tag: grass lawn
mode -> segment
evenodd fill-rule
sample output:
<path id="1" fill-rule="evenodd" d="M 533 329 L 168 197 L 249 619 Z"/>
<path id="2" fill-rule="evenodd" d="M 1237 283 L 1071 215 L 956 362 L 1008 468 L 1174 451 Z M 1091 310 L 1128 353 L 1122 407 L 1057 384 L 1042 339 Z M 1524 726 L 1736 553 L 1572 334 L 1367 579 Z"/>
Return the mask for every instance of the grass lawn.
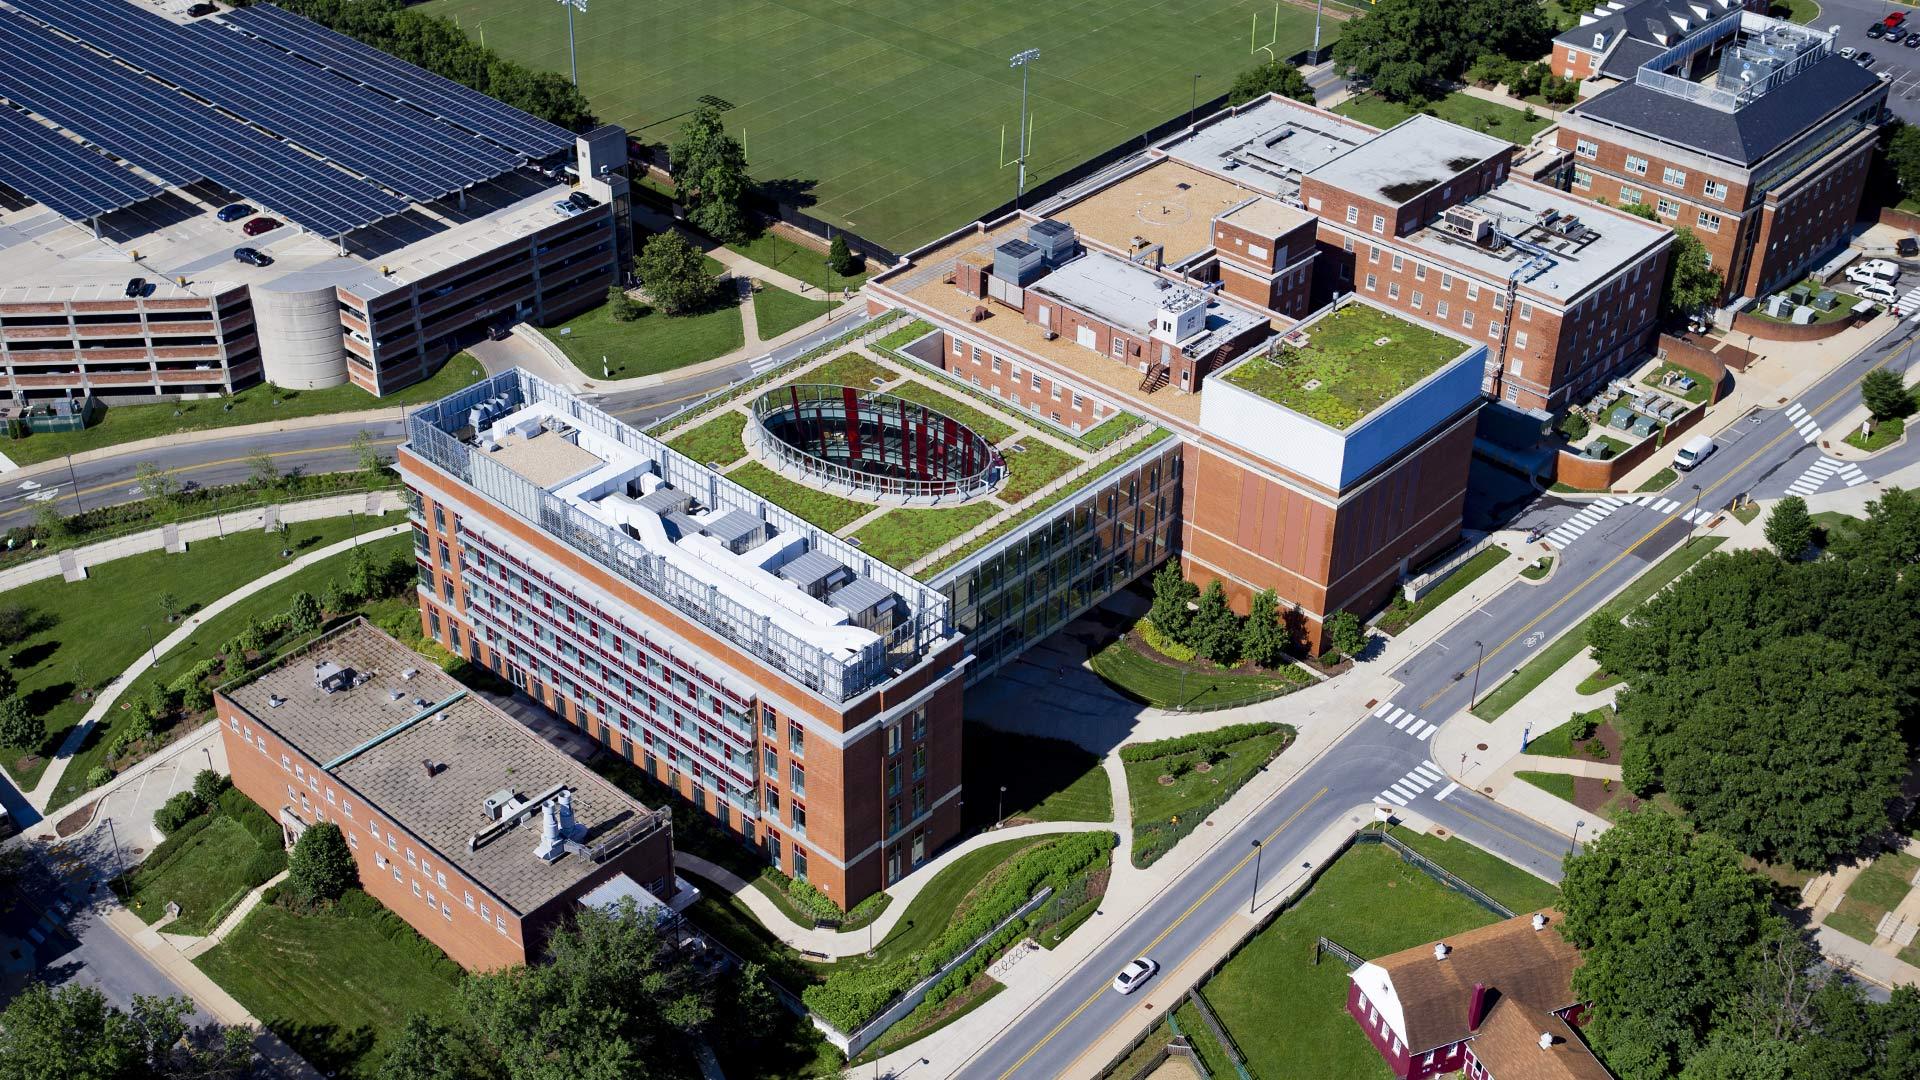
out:
<path id="1" fill-rule="evenodd" d="M 1832 291 L 1838 295 L 1839 301 L 1831 310 L 1823 311 L 1814 306 L 1810 325 L 1824 325 L 1848 319 L 1858 298 L 1845 288 L 1826 285 L 1810 277 L 1798 282 L 1793 282 L 1776 289 L 1773 293 L 1786 293 L 1804 285 L 1812 291 L 1810 295 L 1815 296 L 1824 291 Z M 1794 324 L 1791 318 L 1776 318 L 1767 314 L 1763 305 L 1756 305 L 1750 314 L 1760 320 L 1783 325 Z"/>
<path id="2" fill-rule="evenodd" d="M 1818 531 L 1821 538 L 1819 542 L 1822 547 L 1832 547 L 1836 541 L 1843 541 L 1851 537 L 1862 524 L 1862 518 L 1836 511 L 1821 511 L 1810 514 L 1810 519 Z"/>
<path id="3" fill-rule="evenodd" d="M 1489 135 L 1523 145 L 1552 122 L 1550 117 L 1537 114 L 1534 119 L 1527 119 L 1524 111 L 1459 92 L 1454 93 L 1432 103 L 1433 112 L 1441 118 Z M 1335 107 L 1335 112 L 1381 128 L 1392 127 L 1414 114 L 1406 105 L 1389 101 L 1375 94 L 1364 94 Z"/>
<path id="4" fill-rule="evenodd" d="M 242 823 L 215 811 L 210 824 L 194 835 L 162 866 L 140 866 L 127 878 L 127 906 L 149 925 L 164 917 L 168 901 L 179 904 L 181 916 L 165 928 L 167 932 L 193 935 L 206 933 L 218 925 L 251 888 L 242 874 L 248 862 L 264 850 Z"/>
<path id="5" fill-rule="evenodd" d="M 965 804 L 966 818 L 963 827 L 970 829 L 994 824 L 996 812 L 1013 821 L 1112 821 L 1113 796 L 1109 779 L 1097 755 L 1068 741 L 1008 733 L 970 722 L 964 726 L 963 785 L 966 790 L 982 793 Z"/>
<path id="6" fill-rule="evenodd" d="M 809 214 L 897 252 L 910 250 L 1003 204 L 1012 193 L 999 128 L 1018 136 L 1021 72 L 1008 70 L 1008 57 L 1031 41 L 1060 44 L 1029 70 L 1033 143 L 1028 172 L 1029 188 L 1188 110 L 1199 69 L 1198 101 L 1222 94 L 1244 65 L 1251 14 L 1260 12 L 1262 39 L 1275 36 L 1270 7 L 1231 0 L 1194 0 L 1174 18 L 1157 8 L 1115 3 L 1081 12 L 1086 17 L 1063 37 L 1056 8 L 1010 0 L 971 0 L 960 7 L 749 3 L 678 7 L 666 19 L 645 4 L 597 8 L 577 34 L 579 82 L 601 120 L 626 126 L 636 139 L 669 145 L 702 94 L 726 100 L 726 129 L 742 139 L 754 179 L 791 191 Z M 451 18 L 505 57 L 563 75 L 570 69 L 564 12 L 533 13 L 519 0 L 436 0 L 423 10 Z M 1313 35 L 1313 10 L 1282 6 L 1273 53 L 1282 58 L 1309 46 Z M 1192 66 L 1192 57 L 1232 50 L 1235 63 Z M 1341 23 L 1327 19 L 1326 37 L 1338 34 Z"/>
<path id="7" fill-rule="evenodd" d="M 669 441 L 668 446 L 697 462 L 727 465 L 747 456 L 742 434 L 747 421 L 745 414 L 735 411 L 729 411 Z"/>
<path id="8" fill-rule="evenodd" d="M 983 523 L 1002 509 L 991 502 L 979 501 L 947 508 L 898 508 L 890 510 L 852 535 L 865 551 L 891 566 L 903 568 L 922 558 L 946 543 Z"/>
<path id="9" fill-rule="evenodd" d="M 286 609 L 295 593 L 304 590 L 320 595 L 329 577 L 343 574 L 348 556 L 344 552 L 315 566 L 309 567 L 251 596 L 202 624 L 186 641 L 163 655 L 147 672 L 140 685 L 153 681 L 172 682 L 196 663 L 210 655 L 241 631 L 250 617 L 262 619 Z M 120 710 L 116 711 L 87 737 L 57 784 L 49 804 L 49 811 L 79 797 L 87 790 L 86 777 L 94 765 L 102 764 Z M 378 559 L 391 559 L 411 550 L 411 537 L 405 534 L 369 543 L 368 547 Z M 364 518 L 336 519 L 358 523 L 360 527 L 324 541 L 330 543 L 354 534 L 403 521 L 403 512 L 397 512 L 373 523 Z M 274 567 L 265 566 L 249 577 L 266 573 Z M 287 635 L 289 641 L 303 635 Z"/>
<path id="10" fill-rule="evenodd" d="M 1133 856 L 1135 865 L 1143 868 L 1155 862 L 1293 741 L 1294 729 L 1281 725 L 1268 725 L 1272 729 L 1253 734 L 1211 751 L 1190 750 L 1169 752 L 1124 762 L 1129 800 L 1134 827 Z M 1138 744 L 1137 753 L 1152 754 L 1155 747 L 1176 741 Z"/>
<path id="11" fill-rule="evenodd" d="M 0 604 L 22 606 L 45 624 L 12 649 L 13 669 L 28 707 L 43 720 L 49 736 L 40 747 L 14 748 L 0 757 L 22 789 L 32 789 L 44 770 L 46 759 L 92 704 L 78 696 L 79 689 L 98 687 L 115 678 L 151 644 L 171 632 L 160 600 L 170 593 L 182 612 L 190 612 L 283 565 L 279 535 L 250 530 L 191 544 L 183 554 L 143 553 L 89 567 L 87 579 L 69 583 L 58 577 L 35 582 L 0 594 Z M 358 515 L 291 524 L 287 540 L 298 554 L 401 519 L 372 519 Z M 49 811 L 77 792 L 102 750 L 107 723 L 97 727 L 67 771 Z M 22 760 L 21 750 L 34 752 L 32 760 Z"/>
<path id="12" fill-rule="evenodd" d="M 776 270 L 822 290 L 830 287 L 836 291 L 858 289 L 871 274 L 873 266 L 865 265 L 851 277 L 834 274 L 826 266 L 826 253 L 769 230 L 746 242 L 726 245 L 729 249 L 770 269 Z"/>
<path id="13" fill-rule="evenodd" d="M 1185 667 L 1169 661 L 1127 637 L 1119 638 L 1092 656 L 1091 668 L 1122 694 L 1155 707 L 1173 709 L 1203 709 L 1279 695 L 1311 684 L 1311 677 L 1291 666 L 1260 672 L 1229 672 L 1218 670 L 1189 670 L 1206 667 L 1202 663 Z"/>
<path id="14" fill-rule="evenodd" d="M 1713 389 L 1703 375 L 1666 361 L 1641 380 L 1643 384 L 1657 389 L 1671 396 L 1679 397 L 1691 403 L 1706 403 Z M 1693 379 L 1693 388 L 1682 393 L 1676 386 L 1663 385 L 1662 381 L 1671 373 Z"/>
<path id="15" fill-rule="evenodd" d="M 365 894 L 351 893 L 331 911 L 303 916 L 265 903 L 254 910 L 230 936 L 196 961 L 200 969 L 326 1075 L 370 1079 L 408 1014 L 421 1011 L 446 1017 L 452 1014 L 452 992 L 460 976 L 456 966 L 399 919 Z"/>
<path id="16" fill-rule="evenodd" d="M 909 381 L 890 388 L 885 392 L 897 397 L 924 405 L 968 427 L 991 443 L 997 444 L 1015 434 L 1015 429 L 1008 423 L 920 383 Z"/>
<path id="17" fill-rule="evenodd" d="M 1515 912 L 1525 912 L 1558 904 L 1561 895 L 1558 887 L 1486 851 L 1461 840 L 1417 833 L 1395 824 L 1388 829 L 1396 838 L 1470 883 Z"/>
<path id="18" fill-rule="evenodd" d="M 1570 803 L 1574 801 L 1574 777 L 1570 774 L 1523 770 L 1515 772 L 1517 778 Z"/>
<path id="19" fill-rule="evenodd" d="M 1904 434 L 1904 419 L 1892 418 L 1877 423 L 1870 435 L 1862 435 L 1857 427 L 1844 437 L 1844 442 L 1858 449 L 1869 452 L 1880 450 L 1898 441 Z"/>
<path id="20" fill-rule="evenodd" d="M 1028 438 L 1015 447 L 1006 449 L 1003 454 L 1010 476 L 999 494 L 1002 500 L 1011 505 L 1024 501 L 1041 488 L 1080 465 L 1083 459 L 1034 438 Z"/>
<path id="21" fill-rule="evenodd" d="M 1461 894 L 1441 885 L 1381 845 L 1356 846 L 1339 857 L 1300 900 L 1255 936 L 1203 987 L 1210 1004 L 1247 1059 L 1248 1070 L 1257 1076 L 1320 1076 L 1356 1080 L 1386 1080 L 1392 1073 L 1344 1008 L 1349 982 L 1346 966 L 1329 954 L 1312 963 L 1315 939 L 1323 935 L 1369 959 L 1495 922 L 1496 917 Z"/>
<path id="22" fill-rule="evenodd" d="M 859 353 L 849 351 L 790 381 L 806 384 L 840 385 L 866 391 L 878 389 L 875 379 L 882 383 L 897 381 L 900 377 L 897 373 Z"/>
<path id="23" fill-rule="evenodd" d="M 1583 695 L 1594 694 L 1625 681 L 1621 677 L 1600 669 L 1580 681 L 1576 686 L 1576 693 Z"/>
<path id="24" fill-rule="evenodd" d="M 1512 553 L 1502 546 L 1492 545 L 1457 568 L 1440 584 L 1426 594 L 1418 602 L 1405 603 L 1398 594 L 1386 613 L 1377 622 L 1378 627 L 1390 634 L 1398 634 L 1508 558 Z"/>
<path id="25" fill-rule="evenodd" d="M 1513 675 L 1502 682 L 1471 711 L 1485 721 L 1495 720 L 1562 666 L 1587 648 L 1583 620 L 1538 651 Z M 1708 555 L 1725 540 L 1720 537 L 1707 537 L 1682 546 L 1643 573 L 1595 613 L 1621 619 Z"/>
<path id="26" fill-rule="evenodd" d="M 25 465 L 75 453 L 159 436 L 320 415 L 382 409 L 434 401 L 474 382 L 485 373 L 471 355 L 461 352 L 425 380 L 378 399 L 350 383 L 321 390 L 289 390 L 262 383 L 223 398 L 155 404 L 108 406 L 94 425 L 79 432 L 37 433 L 20 440 L 0 440 L 0 449 L 17 464 Z"/>
<path id="27" fill-rule="evenodd" d="M 1118 413 L 1078 436 L 1079 441 L 1090 449 L 1098 450 L 1120 439 L 1145 422 L 1138 417 L 1128 413 Z"/>
<path id="28" fill-rule="evenodd" d="M 1231 1060 L 1224 1047 L 1206 1024 L 1196 1004 L 1189 998 L 1185 998 L 1175 1011 L 1174 1019 L 1209 1075 L 1223 1078 L 1234 1074 Z"/>
<path id="29" fill-rule="evenodd" d="M 1536 558 L 1520 570 L 1520 577 L 1532 581 L 1536 581 L 1544 579 L 1550 571 L 1554 560 L 1551 556 L 1541 556 Z"/>
<path id="30" fill-rule="evenodd" d="M 1910 889 L 1916 871 L 1920 871 L 1920 859 L 1902 852 L 1896 852 L 1879 856 L 1861 873 L 1847 891 L 1846 897 L 1882 912 L 1893 910 L 1903 900 Z"/>
<path id="31" fill-rule="evenodd" d="M 1672 467 L 1665 467 L 1654 474 L 1646 481 L 1636 488 L 1636 492 L 1656 492 L 1665 490 L 1673 484 L 1678 478 L 1677 472 Z"/>
<path id="32" fill-rule="evenodd" d="M 1350 304 L 1304 326 L 1311 339 L 1306 347 L 1283 346 L 1276 361 L 1254 358 L 1230 370 L 1226 381 L 1335 428 L 1344 430 L 1465 351 L 1458 339 L 1421 327 L 1388 312 L 1362 304 Z"/>
<path id="33" fill-rule="evenodd" d="M 1570 717 L 1568 721 L 1544 733 L 1533 736 L 1528 743 L 1525 752 L 1532 755 L 1588 760 L 1592 755 L 1575 748 L 1572 733 L 1573 722 L 1583 715 L 1593 720 L 1596 726 L 1611 721 L 1613 714 L 1612 707 L 1604 707 Z"/>
<path id="34" fill-rule="evenodd" d="M 840 304 L 801 296 L 772 285 L 765 285 L 754 295 L 753 302 L 758 337 L 764 342 L 770 341 L 824 314 Z"/>
<path id="35" fill-rule="evenodd" d="M 1813 0 L 1776 0 L 1770 5 L 1768 13 L 1774 17 L 1805 25 L 1813 23 L 1821 14 L 1821 6 Z"/>
<path id="36" fill-rule="evenodd" d="M 836 532 L 877 507 L 829 494 L 779 475 L 757 461 L 751 461 L 727 474 L 728 478 L 759 494 L 772 500 L 791 512 L 830 532 Z"/>
<path id="37" fill-rule="evenodd" d="M 743 347 L 744 333 L 737 298 L 727 291 L 717 306 L 696 314 L 671 317 L 650 309 L 638 319 L 625 323 L 613 320 L 605 303 L 589 310 L 559 326 L 540 330 L 588 377 L 623 379 L 660 373 L 709 360 Z M 603 356 L 610 374 L 603 376 Z"/>

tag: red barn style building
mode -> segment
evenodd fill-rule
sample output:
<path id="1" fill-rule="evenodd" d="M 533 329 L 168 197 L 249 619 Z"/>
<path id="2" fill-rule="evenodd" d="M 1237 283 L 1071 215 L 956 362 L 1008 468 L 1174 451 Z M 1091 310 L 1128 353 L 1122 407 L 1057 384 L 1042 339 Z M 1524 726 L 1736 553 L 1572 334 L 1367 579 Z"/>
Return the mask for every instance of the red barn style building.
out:
<path id="1" fill-rule="evenodd" d="M 343 831 L 356 860 L 361 886 L 467 969 L 488 970 L 537 960 L 551 931 L 581 902 L 597 904 L 616 894 L 670 901 L 675 897 L 670 814 L 642 806 L 365 620 L 357 620 L 316 639 L 273 666 L 224 686 L 215 699 L 234 785 L 281 823 L 290 843 L 315 822 L 332 822 Z"/>
<path id="2" fill-rule="evenodd" d="M 1576 1032 L 1586 1008 L 1573 991 L 1572 976 L 1581 958 L 1557 931 L 1559 912 L 1548 910 L 1507 920 L 1361 964 L 1352 974 L 1347 1009 L 1400 1080 L 1421 1080 L 1457 1072 L 1477 1080 L 1612 1080 Z"/>

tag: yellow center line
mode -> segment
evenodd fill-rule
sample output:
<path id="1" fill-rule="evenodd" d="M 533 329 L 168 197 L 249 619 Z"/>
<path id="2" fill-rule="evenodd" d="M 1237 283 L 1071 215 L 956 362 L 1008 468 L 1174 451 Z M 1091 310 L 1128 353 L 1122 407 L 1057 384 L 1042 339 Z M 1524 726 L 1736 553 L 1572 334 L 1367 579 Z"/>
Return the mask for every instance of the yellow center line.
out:
<path id="1" fill-rule="evenodd" d="M 1549 857 L 1557 859 L 1562 857 L 1563 853 L 1543 848 L 1512 832 L 1456 805 L 1454 809 L 1459 814 L 1498 832 L 1519 843 Z"/>
<path id="2" fill-rule="evenodd" d="M 1177 929 L 1203 904 L 1222 888 L 1226 882 L 1254 859 L 1258 849 L 1252 849 L 1232 867 L 1221 875 L 1212 885 L 1143 949 L 1143 954 L 1149 953 Z M 1061 1021 L 1002 1074 L 999 1080 L 1003 1080 L 1020 1069 L 1049 1042 L 1107 992 L 1103 986 L 1087 998 L 1074 1011 Z M 1259 843 L 1262 848 L 1273 841 L 1310 807 L 1328 792 L 1328 788 L 1322 787 Z"/>
<path id="3" fill-rule="evenodd" d="M 1566 594 L 1489 651 L 1489 655 L 1495 656 L 1563 606 L 1675 520 L 1663 517 L 1662 521 L 1589 576 Z M 1714 491 L 1729 482 L 1744 469 L 1791 434 L 1798 437 L 1798 431 L 1790 427 L 1743 460 L 1719 480 L 1703 489 L 1695 500 L 1696 505 Z M 1810 414 L 1825 409 L 1858 384 L 1857 379 L 1847 383 L 1827 399 L 1807 410 Z M 1431 708 L 1439 697 L 1453 689 L 1450 683 L 1437 691 L 1419 706 L 1422 711 Z M 1862 376 L 1891 362 L 1899 353 L 1890 351 L 1887 356 L 1867 369 Z M 1483 666 L 1485 661 L 1481 659 L 1465 674 L 1474 674 Z"/>

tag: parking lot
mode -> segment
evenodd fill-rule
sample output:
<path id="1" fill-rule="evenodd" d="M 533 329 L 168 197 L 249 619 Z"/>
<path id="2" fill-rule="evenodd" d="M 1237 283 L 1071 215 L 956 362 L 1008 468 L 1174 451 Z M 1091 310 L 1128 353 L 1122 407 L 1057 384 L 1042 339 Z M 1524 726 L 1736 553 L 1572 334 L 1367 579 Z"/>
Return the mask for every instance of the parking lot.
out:
<path id="1" fill-rule="evenodd" d="M 1878 0 L 1821 0 L 1821 12 L 1812 22 L 1822 30 L 1837 25 L 1834 40 L 1836 50 L 1849 47 L 1873 57 L 1869 67 L 1890 77 L 1888 106 L 1894 114 L 1909 122 L 1920 123 L 1920 46 L 1910 46 L 1908 40 L 1893 45 L 1882 39 L 1871 39 L 1866 36 L 1868 26 L 1897 11 L 1906 11 L 1909 19 L 1903 28 L 1920 29 L 1920 8 Z"/>

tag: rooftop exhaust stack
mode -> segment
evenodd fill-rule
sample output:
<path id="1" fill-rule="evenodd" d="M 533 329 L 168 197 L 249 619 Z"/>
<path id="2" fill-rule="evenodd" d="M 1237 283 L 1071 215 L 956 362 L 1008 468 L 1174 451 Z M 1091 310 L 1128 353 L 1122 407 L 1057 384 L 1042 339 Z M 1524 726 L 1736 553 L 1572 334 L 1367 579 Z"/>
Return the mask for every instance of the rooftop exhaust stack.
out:
<path id="1" fill-rule="evenodd" d="M 1554 1042 L 1554 1038 L 1551 1033 L 1546 1032 L 1542 1032 L 1539 1037 L 1539 1046 L 1543 1051 L 1551 1049 Z"/>
<path id="2" fill-rule="evenodd" d="M 542 821 L 541 835 L 535 852 L 538 857 L 549 863 L 555 862 L 569 850 L 585 851 L 578 841 L 585 831 L 574 819 L 571 804 L 571 791 L 563 789 L 553 798 L 541 805 Z"/>

